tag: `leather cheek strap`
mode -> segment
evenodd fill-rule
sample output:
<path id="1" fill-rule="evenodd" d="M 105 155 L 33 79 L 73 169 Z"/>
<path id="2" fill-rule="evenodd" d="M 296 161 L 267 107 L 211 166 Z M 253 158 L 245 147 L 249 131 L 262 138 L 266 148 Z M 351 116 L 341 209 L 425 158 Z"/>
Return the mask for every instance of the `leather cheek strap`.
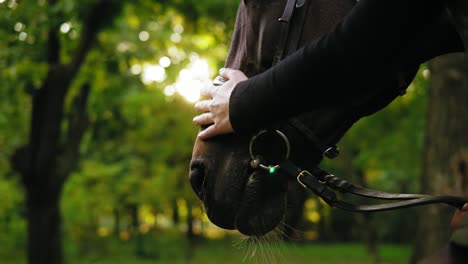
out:
<path id="1" fill-rule="evenodd" d="M 461 209 L 464 204 L 468 203 L 468 199 L 463 197 L 449 196 L 434 196 L 422 194 L 389 193 L 361 187 L 339 178 L 317 167 L 310 171 L 303 170 L 288 160 L 279 165 L 280 169 L 290 176 L 295 178 L 303 187 L 312 191 L 326 202 L 330 206 L 339 208 L 344 210 L 356 212 L 371 212 L 384 211 L 438 203 L 443 203 Z M 400 200 L 396 202 L 370 205 L 357 205 L 339 200 L 333 190 L 336 190 L 342 193 L 348 193 L 369 198 L 383 200 Z"/>

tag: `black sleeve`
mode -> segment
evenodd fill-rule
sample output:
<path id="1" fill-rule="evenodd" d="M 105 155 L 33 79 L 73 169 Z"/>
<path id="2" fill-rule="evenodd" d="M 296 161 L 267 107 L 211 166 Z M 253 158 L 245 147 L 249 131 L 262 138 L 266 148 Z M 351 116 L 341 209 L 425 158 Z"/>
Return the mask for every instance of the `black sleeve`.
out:
<path id="1" fill-rule="evenodd" d="M 238 84 L 235 88 L 230 99 L 230 120 L 236 133 L 247 133 L 291 116 L 325 106 L 331 106 L 350 103 L 356 98 L 369 93 L 373 86 L 368 84 L 375 81 L 376 76 L 385 72 L 394 70 L 397 57 L 408 54 L 404 47 L 412 46 L 407 41 L 412 39 L 445 10 L 445 1 L 439 0 L 361 0 L 333 31 L 308 44 L 264 72 Z"/>

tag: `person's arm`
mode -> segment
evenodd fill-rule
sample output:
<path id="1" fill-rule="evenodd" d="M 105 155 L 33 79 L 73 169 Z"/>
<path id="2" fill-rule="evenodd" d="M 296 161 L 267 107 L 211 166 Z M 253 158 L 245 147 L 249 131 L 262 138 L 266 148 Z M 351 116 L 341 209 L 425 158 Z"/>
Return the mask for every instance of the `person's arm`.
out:
<path id="1" fill-rule="evenodd" d="M 468 210 L 468 204 L 465 204 L 461 210 L 456 210 L 453 215 L 450 224 L 450 228 L 452 232 L 452 236 L 449 243 L 446 244 L 438 250 L 432 254 L 416 262 L 418 264 L 428 264 L 451 263 L 466 263 L 468 255 L 467 253 L 468 245 L 468 238 L 466 235 L 468 231 L 468 220 L 467 216 Z"/>
<path id="2" fill-rule="evenodd" d="M 246 133 L 265 126 L 279 120 L 316 108 L 338 104 L 346 104 L 369 91 L 370 87 L 369 82 L 375 81 L 376 76 L 392 69 L 396 55 L 403 53 L 404 48 L 408 45 L 407 41 L 420 31 L 444 10 L 445 1 L 439 0 L 361 0 L 332 32 L 324 35 L 319 39 L 306 45 L 265 72 L 237 84 L 230 97 L 229 108 L 229 118 L 235 133 Z"/>

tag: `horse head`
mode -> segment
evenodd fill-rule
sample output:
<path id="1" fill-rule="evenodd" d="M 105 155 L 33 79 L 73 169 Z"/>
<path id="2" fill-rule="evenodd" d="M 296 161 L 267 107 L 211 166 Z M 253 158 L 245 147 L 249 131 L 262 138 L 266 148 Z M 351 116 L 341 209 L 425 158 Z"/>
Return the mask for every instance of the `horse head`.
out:
<path id="1" fill-rule="evenodd" d="M 318 164 L 322 159 L 322 151 L 317 148 L 303 132 L 286 120 L 275 125 L 274 130 L 280 133 L 264 133 L 259 134 L 261 130 L 248 135 L 233 134 L 218 136 L 205 141 L 196 139 L 193 149 L 189 178 L 194 191 L 203 203 L 207 215 L 212 222 L 222 228 L 236 229 L 247 236 L 260 236 L 274 229 L 282 220 L 286 211 L 286 196 L 290 179 L 280 170 L 274 173 L 251 165 L 256 162 L 271 165 L 283 160 L 288 152 L 288 159 L 307 169 Z M 247 27 L 245 32 L 233 34 L 233 43 L 226 63 L 227 67 L 241 70 L 249 77 L 261 72 L 272 63 L 271 44 L 277 42 L 277 34 L 268 34 L 268 32 L 276 32 L 275 25 L 263 21 L 269 17 L 281 17 L 282 9 L 266 8 L 258 8 L 259 5 L 286 4 L 286 1 L 270 1 L 263 3 L 257 3 L 255 8 L 246 2 L 239 7 L 243 22 L 254 27 Z M 355 120 L 354 116 L 349 116 L 346 108 L 319 110 L 296 117 L 323 145 L 334 145 Z M 301 23 L 313 25 L 302 30 L 304 41 L 314 39 L 333 28 L 354 6 L 354 1 L 338 1 L 332 5 L 327 2 L 314 2 L 312 10 L 306 18 L 312 20 Z M 242 37 L 258 37 L 257 31 L 262 32 L 262 41 L 249 40 L 252 46 L 238 45 L 246 40 Z M 242 14 L 250 10 L 260 13 L 247 16 Z M 255 136 L 255 144 L 250 144 Z M 301 46 L 306 43 L 296 43 Z M 263 51 L 259 55 L 258 50 Z"/>
<path id="2" fill-rule="evenodd" d="M 351 127 L 361 118 L 376 112 L 386 106 L 398 96 L 398 90 L 387 87 L 376 89 L 365 98 L 360 98 L 352 102 L 337 104 L 324 108 L 317 109 L 279 122 L 267 130 L 260 130 L 248 135 L 234 134 L 222 135 L 206 140 L 196 139 L 193 149 L 189 177 L 192 188 L 203 203 L 207 215 L 211 222 L 224 229 L 236 229 L 247 236 L 261 236 L 274 229 L 282 222 L 286 212 L 286 195 L 292 179 L 282 169 L 275 171 L 274 165 L 281 163 L 285 159 L 306 170 L 312 170 L 317 167 L 329 150 L 333 148 Z M 396 83 L 389 81 L 388 84 L 393 88 Z"/>
<path id="3" fill-rule="evenodd" d="M 308 169 L 320 163 L 323 156 L 323 152 L 303 129 L 305 129 L 326 146 L 333 146 L 344 134 L 355 121 L 345 109 L 327 109 L 308 113 L 287 121 L 279 123 L 273 130 L 262 130 L 250 135 L 238 135 L 234 134 L 218 136 L 207 141 L 196 139 L 194 146 L 190 169 L 190 182 L 194 191 L 203 202 L 207 215 L 211 222 L 225 229 L 236 229 L 247 236 L 261 236 L 274 229 L 282 222 L 286 211 L 286 195 L 291 179 L 282 171 L 269 166 L 278 163 L 287 158 L 302 167 Z M 264 169 L 260 168 L 255 162 L 263 164 Z"/>
<path id="4" fill-rule="evenodd" d="M 236 229 L 247 236 L 261 236 L 274 229 L 280 224 L 286 214 L 286 196 L 291 179 L 283 170 L 269 171 L 271 165 L 275 165 L 286 159 L 306 170 L 314 169 L 322 160 L 325 151 L 335 146 L 354 123 L 362 117 L 378 111 L 398 96 L 401 78 L 395 74 L 389 73 L 379 77 L 378 87 L 371 82 L 361 85 L 359 89 L 366 89 L 367 95 L 361 98 L 350 96 L 348 102 L 330 102 L 330 106 L 318 108 L 287 120 L 280 121 L 267 130 L 271 132 L 256 131 L 249 135 L 239 134 L 222 135 L 205 141 L 197 138 L 193 148 L 189 179 L 194 191 L 203 203 L 208 218 L 219 227 L 227 229 Z M 351 9 L 355 2 L 342 1 L 336 6 L 325 3 L 314 8 L 309 18 L 315 18 L 314 22 L 308 21 L 318 27 L 305 27 L 303 39 L 314 39 L 323 33 L 329 32 Z M 266 70 L 260 60 L 256 61 L 259 69 L 251 69 L 251 60 L 238 54 L 250 54 L 252 58 L 256 58 L 256 53 L 249 53 L 240 45 L 233 45 L 226 64 L 229 68 L 240 69 L 249 77 Z M 418 67 L 403 77 L 405 81 L 413 79 Z M 260 19 L 260 16 L 253 16 L 253 19 Z"/>

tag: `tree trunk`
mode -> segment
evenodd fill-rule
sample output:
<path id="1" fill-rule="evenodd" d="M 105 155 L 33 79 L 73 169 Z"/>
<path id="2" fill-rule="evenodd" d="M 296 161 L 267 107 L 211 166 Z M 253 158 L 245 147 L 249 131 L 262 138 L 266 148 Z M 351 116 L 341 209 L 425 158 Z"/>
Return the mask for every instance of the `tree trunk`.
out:
<path id="1" fill-rule="evenodd" d="M 372 258 L 374 263 L 379 263 L 380 258 L 378 250 L 378 237 L 373 219 L 373 215 L 370 213 L 365 213 L 361 214 L 356 214 L 355 217 L 357 223 L 359 224 L 362 236 L 362 239 L 366 245 L 368 253 Z M 367 186 L 364 173 L 361 169 L 349 170 L 353 172 L 352 175 L 355 175 L 356 183 L 360 186 L 366 188 Z M 350 164 L 351 168 L 354 167 L 351 162 Z"/>
<path id="2" fill-rule="evenodd" d="M 113 211 L 114 219 L 114 234 L 118 239 L 120 236 L 120 222 L 121 224 L 120 218 L 120 214 L 118 209 L 116 208 L 115 207 Z"/>
<path id="3" fill-rule="evenodd" d="M 75 112 L 69 116 L 69 130 L 61 136 L 60 125 L 62 120 L 64 95 L 59 93 L 50 94 L 51 86 L 44 86 L 35 97 L 33 103 L 33 114 L 31 125 L 30 143 L 26 146 L 18 149 L 12 158 L 13 167 L 21 174 L 26 193 L 27 218 L 28 226 L 28 263 L 43 263 L 58 264 L 63 262 L 62 248 L 60 206 L 60 197 L 65 180 L 77 164 L 79 146 L 88 122 L 86 108 L 87 99 L 89 94 L 89 85 L 84 85 L 79 95 L 75 97 L 72 107 Z M 52 73 L 48 83 L 46 84 L 64 81 L 59 78 L 55 79 L 56 74 Z M 60 137 L 67 141 L 67 147 L 62 147 L 59 141 Z"/>
<path id="4" fill-rule="evenodd" d="M 464 189 L 468 188 L 466 166 L 468 160 L 468 55 L 457 53 L 439 57 L 430 61 L 429 66 L 431 73 L 429 88 L 429 101 L 427 113 L 426 136 L 424 144 L 425 149 L 423 158 L 422 193 L 433 194 L 462 195 Z M 448 241 L 449 233 L 449 221 L 454 209 L 444 205 L 431 205 L 420 209 L 419 223 L 412 262 L 429 255 Z M 468 21 L 465 14 L 464 20 L 466 26 Z"/>
<path id="5" fill-rule="evenodd" d="M 62 241 L 60 230 L 60 195 L 64 184 L 68 176 L 77 165 L 81 140 L 88 123 L 86 108 L 90 88 L 88 84 L 84 85 L 79 93 L 74 99 L 68 117 L 64 110 L 65 101 L 70 87 L 93 44 L 98 32 L 104 27 L 107 22 L 118 14 L 123 4 L 110 0 L 102 0 L 93 4 L 83 22 L 81 38 L 69 64 L 63 65 L 61 59 L 61 44 L 59 36 L 61 19 L 50 20 L 48 32 L 47 55 L 48 72 L 39 89 L 32 89 L 32 111 L 29 132 L 29 139 L 28 144 L 17 149 L 11 158 L 12 167 L 21 175 L 26 192 L 28 232 L 28 264 L 59 264 L 63 262 Z M 55 8 L 57 0 L 48 0 L 49 8 Z M 65 130 L 64 122 L 68 122 Z"/>
<path id="6" fill-rule="evenodd" d="M 172 209 L 173 207 L 172 215 L 172 219 L 175 226 L 178 226 L 180 222 L 179 208 L 178 207 L 177 201 L 178 200 L 174 199 L 172 201 Z"/>
<path id="7" fill-rule="evenodd" d="M 27 202 L 28 236 L 28 263 L 36 263 L 41 264 L 45 263 L 52 264 L 58 264 L 63 262 L 62 247 L 62 243 L 60 213 L 58 198 L 54 198 L 47 201 L 42 198 L 45 196 L 37 197 L 28 193 Z"/>
<path id="8" fill-rule="evenodd" d="M 194 240 L 195 236 L 193 228 L 193 223 L 194 219 L 192 211 L 193 210 L 193 206 L 191 202 L 189 201 L 187 201 L 187 216 L 186 220 L 187 226 L 187 232 L 186 234 L 189 241 L 190 242 L 192 242 Z"/>
<path id="9" fill-rule="evenodd" d="M 135 242 L 135 255 L 139 257 L 144 257 L 145 255 L 143 236 L 139 230 L 140 224 L 139 213 L 139 209 L 137 204 L 132 204 L 128 206 L 130 207 L 129 208 L 131 220 L 131 228 L 132 232 Z"/>

